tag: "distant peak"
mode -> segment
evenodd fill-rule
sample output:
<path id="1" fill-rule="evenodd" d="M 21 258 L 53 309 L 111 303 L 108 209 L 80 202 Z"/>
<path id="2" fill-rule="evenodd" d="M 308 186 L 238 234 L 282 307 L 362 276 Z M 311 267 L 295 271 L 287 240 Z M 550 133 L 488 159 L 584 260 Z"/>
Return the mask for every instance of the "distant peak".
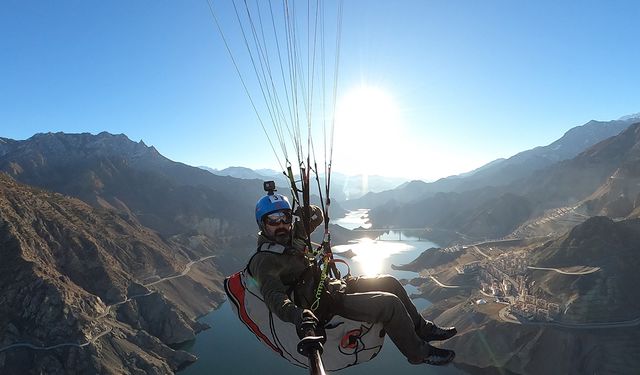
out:
<path id="1" fill-rule="evenodd" d="M 640 112 L 633 114 L 624 116 L 619 118 L 618 120 L 621 121 L 638 120 L 640 120 Z"/>
<path id="2" fill-rule="evenodd" d="M 409 180 L 409 184 L 414 185 L 420 185 L 425 184 L 425 182 L 421 180 L 414 179 L 410 181 Z"/>
<path id="3" fill-rule="evenodd" d="M 31 142 L 39 147 L 45 147 L 60 153 L 68 152 L 70 150 L 84 150 L 81 152 L 91 152 L 95 154 L 106 155 L 125 155 L 139 157 L 145 155 L 150 155 L 154 157 L 160 155 L 155 147 L 146 145 L 145 141 L 134 142 L 124 134 L 114 134 L 104 131 L 95 135 L 87 132 L 81 133 L 69 133 L 59 132 L 37 133 L 25 142 Z"/>

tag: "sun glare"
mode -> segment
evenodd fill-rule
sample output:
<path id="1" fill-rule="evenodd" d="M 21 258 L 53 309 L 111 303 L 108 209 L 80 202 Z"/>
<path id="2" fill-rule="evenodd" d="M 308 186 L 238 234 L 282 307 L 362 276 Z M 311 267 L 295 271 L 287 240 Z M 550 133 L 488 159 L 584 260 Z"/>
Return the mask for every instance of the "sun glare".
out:
<path id="1" fill-rule="evenodd" d="M 374 86 L 361 86 L 347 92 L 339 101 L 336 111 L 336 127 L 335 131 L 336 143 L 336 154 L 341 155 L 338 159 L 342 165 L 342 169 L 350 173 L 374 174 L 392 167 L 387 152 L 402 148 L 402 141 L 399 142 L 402 122 L 399 109 L 392 96 L 382 89 Z"/>
<path id="2" fill-rule="evenodd" d="M 360 275 L 373 276 L 387 272 L 387 259 L 394 254 L 401 253 L 412 248 L 408 244 L 390 241 L 380 241 L 367 238 L 359 238 L 356 242 L 345 245 L 338 245 L 333 247 L 338 253 L 350 250 L 356 255 L 352 259 L 353 269 L 354 275 Z"/>

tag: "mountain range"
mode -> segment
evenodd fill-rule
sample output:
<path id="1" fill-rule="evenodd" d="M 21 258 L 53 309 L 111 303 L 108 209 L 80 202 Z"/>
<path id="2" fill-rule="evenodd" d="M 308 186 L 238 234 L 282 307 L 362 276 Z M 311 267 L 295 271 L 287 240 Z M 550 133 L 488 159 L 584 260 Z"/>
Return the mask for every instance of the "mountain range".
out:
<path id="1" fill-rule="evenodd" d="M 456 326 L 460 334 L 447 342 L 447 346 L 456 351 L 460 367 L 474 374 L 496 373 L 535 374 L 634 373 L 640 364 L 637 354 L 640 337 L 637 293 L 640 232 L 640 174 L 640 122 L 633 123 L 619 133 L 587 147 L 576 155 L 536 170 L 524 177 L 501 186 L 487 186 L 468 191 L 437 193 L 407 204 L 390 201 L 370 213 L 374 224 L 389 223 L 405 226 L 430 225 L 433 234 L 442 234 L 443 244 L 448 239 L 466 245 L 425 251 L 414 262 L 396 268 L 418 272 L 431 278 L 417 278 L 411 281 L 433 305 L 423 314 L 437 317 L 439 324 Z M 494 279 L 493 288 L 501 284 L 521 285 L 508 304 L 498 291 L 495 297 L 480 288 L 487 278 Z M 551 319 L 511 314 L 517 301 L 529 311 L 549 312 L 553 303 L 560 311 Z"/>
<path id="2" fill-rule="evenodd" d="M 3 241 L 0 283 L 3 293 L 0 297 L 0 367 L 2 373 L 58 373 L 71 372 L 93 374 L 171 373 L 195 360 L 191 354 L 169 347 L 195 338 L 195 333 L 207 327 L 194 320 L 218 306 L 223 300 L 221 285 L 225 275 L 243 268 L 255 249 L 257 227 L 252 214 L 256 200 L 263 195 L 262 181 L 221 176 L 165 158 L 154 148 L 119 135 L 104 132 L 96 135 L 54 133 L 38 134 L 22 142 L 0 137 L 0 237 Z M 331 226 L 333 241 L 346 241 L 355 236 L 342 228 Z M 32 350 L 43 347 L 53 348 L 49 350 Z"/>
<path id="3" fill-rule="evenodd" d="M 23 141 L 0 138 L 0 239 L 2 246 L 0 272 L 0 370 L 10 373 L 148 373 L 169 374 L 196 360 L 190 353 L 173 349 L 174 345 L 194 338 L 194 334 L 206 327 L 195 320 L 223 302 L 221 287 L 223 275 L 242 268 L 254 249 L 256 225 L 251 214 L 268 172 L 234 168 L 225 171 L 238 177 L 222 176 L 170 160 L 142 142 L 132 142 L 125 135 L 42 133 Z M 347 206 L 374 207 L 369 216 L 376 227 L 428 227 L 437 243 L 465 242 L 506 237 L 512 239 L 544 236 L 530 259 L 540 267 L 564 265 L 567 259 L 581 258 L 604 271 L 567 288 L 559 276 L 530 274 L 539 294 L 562 294 L 575 301 L 568 311 L 576 320 L 609 316 L 628 318 L 629 307 L 620 301 L 633 297 L 634 276 L 640 197 L 640 124 L 635 117 L 608 122 L 591 122 L 571 130 L 554 143 L 496 161 L 471 172 L 430 183 L 379 181 L 398 188 L 339 202 Z M 356 235 L 332 225 L 333 242 L 340 243 Z M 441 265 L 456 260 L 458 255 L 445 254 L 437 259 Z M 616 249 L 617 257 L 606 256 L 601 249 Z M 442 311 L 437 296 L 433 296 L 434 312 Z M 453 322 L 463 327 L 474 322 Z M 609 292 L 607 299 L 595 298 Z"/>
<path id="4" fill-rule="evenodd" d="M 437 193 L 456 192 L 462 192 L 490 186 L 504 186 L 523 178 L 530 176 L 536 171 L 552 165 L 561 161 L 571 159 L 589 147 L 605 139 L 618 134 L 635 122 L 640 121 L 634 115 L 617 120 L 604 122 L 600 121 L 591 121 L 581 126 L 575 127 L 569 130 L 559 139 L 548 145 L 526 150 L 506 159 L 498 159 L 472 171 L 459 175 L 443 178 L 431 183 L 415 180 L 393 189 L 377 193 L 370 193 L 358 199 L 352 200 L 343 204 L 345 208 L 350 209 L 362 207 L 375 208 L 392 200 L 406 203 L 426 198 Z"/>
<path id="5" fill-rule="evenodd" d="M 594 144 L 575 156 L 526 173 L 520 173 L 523 177 L 505 184 L 487 185 L 468 183 L 474 188 L 469 190 L 432 193 L 423 193 L 409 202 L 392 200 L 371 211 L 370 217 L 376 227 L 396 226 L 401 227 L 428 227 L 449 233 L 439 239 L 445 243 L 473 239 L 501 238 L 533 222 L 540 222 L 554 210 L 565 209 L 574 215 L 578 215 L 584 219 L 590 216 L 603 215 L 632 218 L 637 216 L 640 199 L 638 185 L 638 166 L 640 143 L 640 122 L 627 127 L 623 132 Z M 460 179 L 471 179 L 474 175 Z M 496 178 L 503 182 L 507 178 Z M 409 190 L 410 184 L 402 188 Z"/>
<path id="6" fill-rule="evenodd" d="M 48 133 L 35 135 L 24 142 L 0 138 L 0 177 L 2 210 L 1 235 L 5 244 L 2 249 L 2 302 L 0 345 L 66 346 L 58 350 L 29 350 L 17 348 L 1 352 L 3 373 L 52 373 L 70 371 L 80 373 L 171 373 L 196 359 L 191 354 L 171 349 L 170 345 L 193 339 L 196 332 L 205 328 L 194 320 L 223 302 L 221 285 L 224 275 L 241 268 L 254 250 L 256 226 L 251 214 L 262 191 L 261 182 L 217 176 L 203 170 L 166 159 L 155 148 L 131 141 L 125 135 Z M 103 333 L 88 351 L 77 348 Z"/>
<path id="7" fill-rule="evenodd" d="M 252 220 L 244 213 L 253 211 L 253 204 L 262 191 L 261 182 L 220 177 L 194 167 L 172 161 L 164 157 L 153 147 L 148 147 L 142 142 L 131 142 L 126 136 L 101 133 L 95 136 L 87 133 L 80 134 L 49 133 L 36 135 L 24 141 L 4 140 L 0 153 L 0 170 L 6 173 L 23 183 L 77 197 L 94 206 L 113 209 L 135 215 L 142 224 L 168 236 L 193 230 L 207 233 L 214 239 L 254 230 L 255 226 Z"/>

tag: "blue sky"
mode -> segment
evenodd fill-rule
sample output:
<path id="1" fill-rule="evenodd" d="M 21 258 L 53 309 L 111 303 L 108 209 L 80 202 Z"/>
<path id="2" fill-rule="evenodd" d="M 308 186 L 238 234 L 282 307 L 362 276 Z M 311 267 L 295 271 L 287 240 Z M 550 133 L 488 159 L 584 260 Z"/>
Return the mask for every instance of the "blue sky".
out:
<path id="1" fill-rule="evenodd" d="M 370 107 L 373 118 L 385 118 L 379 125 L 337 124 L 334 169 L 352 173 L 360 172 L 431 179 L 469 170 L 495 159 L 554 141 L 570 128 L 594 120 L 611 120 L 640 111 L 639 27 L 640 1 L 379 1 L 347 0 L 344 7 L 338 102 L 349 108 Z M 142 140 L 175 161 L 218 168 L 241 165 L 256 168 L 279 168 L 210 15 L 206 0 L 59 1 L 3 0 L 0 5 L 0 136 L 23 140 L 38 132 L 122 132 L 135 141 Z M 241 51 L 230 0 L 211 0 L 224 29 L 228 31 L 232 50 Z M 359 98 L 380 92 L 382 103 L 372 97 L 357 105 L 347 99 L 361 87 L 368 88 Z M 376 112 L 388 103 L 392 110 L 384 115 Z M 351 112 L 351 118 L 367 117 L 362 112 Z M 257 87 L 249 81 L 250 92 L 257 94 Z M 239 59 L 244 70 L 249 60 Z"/>

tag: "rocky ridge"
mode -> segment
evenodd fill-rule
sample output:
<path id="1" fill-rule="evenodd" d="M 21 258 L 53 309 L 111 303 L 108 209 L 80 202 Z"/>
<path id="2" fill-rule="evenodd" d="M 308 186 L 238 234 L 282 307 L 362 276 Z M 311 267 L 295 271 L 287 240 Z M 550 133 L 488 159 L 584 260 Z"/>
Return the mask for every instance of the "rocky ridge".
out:
<path id="1" fill-rule="evenodd" d="M 41 350 L 16 347 L 0 352 L 0 367 L 3 373 L 34 373 L 129 374 L 146 373 L 169 374 L 196 359 L 191 354 L 171 349 L 168 345 L 193 339 L 195 332 L 204 328 L 194 319 L 222 302 L 221 277 L 210 260 L 196 264 L 194 273 L 153 284 L 147 280 L 180 275 L 189 261 L 188 254 L 179 243 L 163 239 L 156 233 L 141 225 L 134 218 L 109 210 L 92 208 L 80 200 L 22 185 L 4 174 L 0 174 L 0 239 L 2 246 L 0 269 L 0 346 L 5 348 L 13 344 L 28 344 L 35 348 L 62 345 L 55 349 Z M 190 288 L 188 296 L 179 298 L 165 290 Z M 191 304 L 191 298 L 206 302 Z"/>
<path id="2" fill-rule="evenodd" d="M 452 251 L 433 249 L 426 251 L 415 261 L 401 268 L 426 273 L 425 269 L 442 284 L 464 286 L 456 288 L 443 287 L 430 279 L 420 278 L 412 280 L 421 284 L 421 295 L 435 304 L 423 313 L 426 317 L 436 317 L 437 323 L 457 326 L 459 335 L 446 342 L 445 346 L 456 350 L 456 364 L 473 374 L 499 373 L 516 374 L 536 374 L 633 373 L 640 365 L 640 359 L 635 355 L 640 349 L 640 316 L 636 288 L 638 284 L 640 221 L 636 219 L 615 221 L 605 217 L 593 217 L 559 237 L 543 240 L 493 242 Z M 456 272 L 466 264 L 496 265 L 499 260 L 513 254 L 526 254 L 525 264 L 531 266 L 520 273 L 527 281 L 527 294 L 559 305 L 562 313 L 551 321 L 505 318 L 506 303 L 494 301 L 495 297 L 480 292 L 479 271 Z M 583 269 L 589 272 L 557 272 Z"/>
<path id="3" fill-rule="evenodd" d="M 205 235 L 213 240 L 240 235 L 255 230 L 255 223 L 244 213 L 253 211 L 253 204 L 263 190 L 258 180 L 244 180 L 214 175 L 206 171 L 167 159 L 154 148 L 140 142 L 133 142 L 124 135 L 114 135 L 104 132 L 97 135 L 87 133 L 77 134 L 54 133 L 38 134 L 24 141 L 7 141 L 4 155 L 0 155 L 0 169 L 22 183 L 76 197 L 95 207 L 111 209 L 134 216 L 142 224 L 166 236 L 170 236 L 192 232 Z"/>

